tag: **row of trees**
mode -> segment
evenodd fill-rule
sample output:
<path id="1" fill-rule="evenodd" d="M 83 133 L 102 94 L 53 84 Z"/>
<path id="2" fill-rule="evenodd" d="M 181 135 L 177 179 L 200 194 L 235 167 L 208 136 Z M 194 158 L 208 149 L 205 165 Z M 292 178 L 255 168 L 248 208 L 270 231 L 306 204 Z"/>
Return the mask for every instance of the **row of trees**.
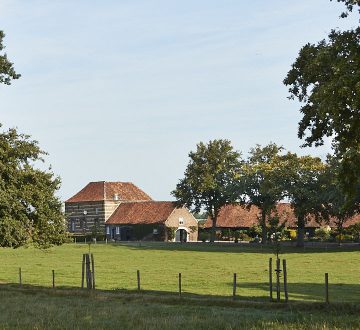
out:
<path id="1" fill-rule="evenodd" d="M 278 202 L 285 199 L 289 201 L 297 219 L 298 233 L 297 231 L 298 246 L 303 246 L 305 227 L 310 216 L 314 216 L 318 221 L 329 221 L 331 217 L 335 217 L 340 234 L 344 223 L 356 212 L 359 205 L 359 194 L 352 195 L 350 202 L 343 192 L 339 178 L 339 164 L 336 158 L 330 156 L 324 163 L 320 158 L 309 156 L 299 156 L 295 153 L 286 152 L 284 148 L 273 143 L 268 144 L 264 147 L 257 145 L 249 151 L 249 155 L 245 160 L 232 146 L 230 140 L 213 140 L 206 144 L 198 143 L 196 151 L 188 153 L 190 160 L 184 175 L 172 193 L 180 205 L 185 205 L 195 212 L 206 211 L 212 221 L 212 227 L 211 242 L 215 239 L 218 215 L 222 207 L 228 204 L 240 204 L 247 208 L 253 205 L 257 206 L 261 212 L 259 223 L 262 229 L 262 242 L 266 242 L 268 234 L 267 229 Z"/>

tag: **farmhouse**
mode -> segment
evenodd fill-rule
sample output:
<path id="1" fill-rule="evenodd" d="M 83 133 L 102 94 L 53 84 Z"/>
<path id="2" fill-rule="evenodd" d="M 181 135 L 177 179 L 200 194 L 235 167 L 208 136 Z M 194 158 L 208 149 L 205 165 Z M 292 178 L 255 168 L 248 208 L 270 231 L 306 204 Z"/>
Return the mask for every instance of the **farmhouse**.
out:
<path id="1" fill-rule="evenodd" d="M 233 230 L 242 229 L 248 229 L 259 224 L 259 219 L 261 214 L 259 208 L 255 206 L 251 206 L 250 208 L 238 205 L 225 205 L 220 211 L 217 221 L 217 229 L 229 229 Z M 279 217 L 279 223 L 285 223 L 285 226 L 290 229 L 296 229 L 297 227 L 296 223 L 297 219 L 291 206 L 289 203 L 277 203 L 275 214 Z M 317 222 L 314 216 L 309 216 L 306 226 L 306 232 L 311 236 L 313 235 L 316 229 L 322 226 L 326 226 L 328 224 Z M 355 223 L 360 222 L 360 215 L 357 214 L 344 223 L 344 227 L 347 227 Z M 336 228 L 336 219 L 331 218 L 328 225 L 332 228 Z M 211 220 L 208 218 L 205 224 L 205 228 L 211 228 L 212 224 Z"/>
<path id="2" fill-rule="evenodd" d="M 108 239 L 119 240 L 145 240 L 186 241 L 197 241 L 198 228 L 197 221 L 187 209 L 183 207 L 177 207 L 175 203 L 167 201 L 163 202 L 155 201 L 143 191 L 132 183 L 128 182 L 109 182 L 101 181 L 99 182 L 91 182 L 76 194 L 70 198 L 65 203 L 65 214 L 69 231 L 75 235 L 98 234 L 105 234 Z"/>

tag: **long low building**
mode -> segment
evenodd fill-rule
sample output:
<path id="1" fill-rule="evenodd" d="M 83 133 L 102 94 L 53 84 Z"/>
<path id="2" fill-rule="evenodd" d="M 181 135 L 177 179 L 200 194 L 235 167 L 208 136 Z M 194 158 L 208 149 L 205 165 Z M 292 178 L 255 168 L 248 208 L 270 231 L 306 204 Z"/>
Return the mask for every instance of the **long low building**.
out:
<path id="1" fill-rule="evenodd" d="M 226 205 L 221 210 L 217 219 L 216 227 L 219 229 L 230 229 L 234 230 L 239 229 L 248 229 L 259 224 L 259 220 L 261 216 L 260 208 L 253 206 L 249 207 L 240 205 Z M 277 215 L 279 219 L 279 223 L 284 223 L 287 228 L 293 229 L 297 229 L 297 220 L 290 203 L 278 203 L 275 210 L 272 215 Z M 307 217 L 306 228 L 308 233 L 312 234 L 316 228 L 327 226 L 334 228 L 336 227 L 336 218 L 330 218 L 329 223 L 323 222 L 317 222 L 314 216 Z M 344 226 L 345 228 L 360 221 L 360 215 L 358 214 L 346 220 Z M 210 218 L 205 223 L 205 228 L 212 228 L 212 222 Z"/>
<path id="2" fill-rule="evenodd" d="M 91 182 L 76 194 L 70 198 L 65 203 L 65 214 L 69 232 L 75 235 L 101 234 L 105 234 L 108 239 L 119 240 L 145 240 L 180 241 L 196 241 L 198 233 L 198 225 L 196 220 L 190 212 L 184 207 L 177 207 L 176 202 L 166 201 L 155 201 L 147 194 L 132 183 L 128 182 L 109 182 L 102 181 L 98 182 Z"/>

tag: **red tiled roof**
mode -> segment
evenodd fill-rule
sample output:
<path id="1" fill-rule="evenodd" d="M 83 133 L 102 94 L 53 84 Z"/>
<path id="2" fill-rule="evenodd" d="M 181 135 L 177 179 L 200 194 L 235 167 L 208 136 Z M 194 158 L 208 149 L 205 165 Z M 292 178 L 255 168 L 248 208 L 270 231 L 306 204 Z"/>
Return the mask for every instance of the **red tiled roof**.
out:
<path id="1" fill-rule="evenodd" d="M 252 205 L 249 209 L 243 206 L 237 205 L 225 205 L 220 212 L 217 221 L 217 227 L 228 228 L 247 228 L 259 224 L 260 211 L 258 207 Z M 280 223 L 285 222 L 285 227 L 296 228 L 296 218 L 290 203 L 278 203 L 276 209 L 276 211 L 280 219 Z M 360 214 L 357 214 L 344 223 L 344 228 L 360 221 Z M 306 227 L 321 227 L 316 221 L 314 216 L 310 216 L 306 224 Z M 211 219 L 206 219 L 205 228 L 210 228 L 212 225 Z M 330 226 L 335 228 L 335 220 L 333 217 L 330 221 Z"/>
<path id="2" fill-rule="evenodd" d="M 65 202 L 69 203 L 76 202 L 81 202 L 110 200 L 114 200 L 115 195 L 117 195 L 119 201 L 148 201 L 153 199 L 131 182 L 109 182 L 101 181 L 99 182 L 91 182 L 76 194 L 70 198 Z"/>
<path id="3" fill-rule="evenodd" d="M 173 202 L 164 202 L 149 201 L 145 202 L 127 202 L 121 203 L 115 211 L 106 222 L 106 224 L 147 224 L 164 223 L 168 218 L 172 212 L 176 208 L 176 204 Z"/>

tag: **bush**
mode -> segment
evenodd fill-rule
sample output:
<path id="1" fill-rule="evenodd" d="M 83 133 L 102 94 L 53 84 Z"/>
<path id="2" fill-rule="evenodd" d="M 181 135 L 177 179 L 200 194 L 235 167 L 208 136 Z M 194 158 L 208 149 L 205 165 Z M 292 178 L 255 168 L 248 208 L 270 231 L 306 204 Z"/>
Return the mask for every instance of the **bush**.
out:
<path id="1" fill-rule="evenodd" d="M 359 222 L 352 225 L 347 228 L 347 233 L 352 236 L 354 241 L 360 241 L 360 222 Z"/>
<path id="2" fill-rule="evenodd" d="M 209 240 L 210 240 L 210 233 L 206 231 L 200 231 L 198 235 L 198 239 L 203 242 L 205 242 Z"/>
<path id="3" fill-rule="evenodd" d="M 261 237 L 262 233 L 262 231 L 261 226 L 257 225 L 253 225 L 255 226 L 250 227 L 248 231 L 248 235 L 252 238 L 259 237 Z"/>
<path id="4" fill-rule="evenodd" d="M 324 228 L 319 228 L 315 230 L 315 233 L 314 238 L 316 238 L 322 241 L 329 240 L 331 236 L 330 235 L 330 231 Z"/>
<path id="5" fill-rule="evenodd" d="M 289 239 L 294 240 L 297 238 L 297 231 L 294 229 L 287 229 L 287 232 Z"/>

